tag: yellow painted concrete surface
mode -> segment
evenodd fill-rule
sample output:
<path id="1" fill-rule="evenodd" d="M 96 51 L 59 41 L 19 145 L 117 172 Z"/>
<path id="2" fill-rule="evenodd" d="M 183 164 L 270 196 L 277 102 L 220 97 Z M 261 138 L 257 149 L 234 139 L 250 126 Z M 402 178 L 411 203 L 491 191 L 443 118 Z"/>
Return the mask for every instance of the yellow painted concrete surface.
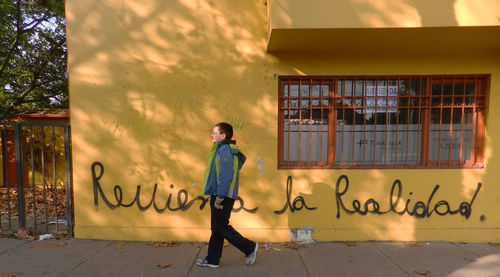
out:
<path id="1" fill-rule="evenodd" d="M 374 54 L 367 50 L 356 53 L 321 52 L 266 52 L 267 8 L 265 1 L 244 0 L 235 5 L 234 1 L 176 0 L 163 1 L 153 0 L 93 0 L 83 1 L 69 0 L 67 4 L 71 120 L 72 132 L 75 217 L 75 236 L 79 238 L 133 240 L 207 240 L 210 234 L 209 210 L 198 196 L 211 144 L 210 133 L 214 124 L 224 120 L 234 125 L 236 143 L 248 158 L 240 177 L 240 196 L 244 202 L 236 202 L 235 208 L 242 208 L 231 216 L 231 224 L 243 234 L 260 241 L 288 241 L 290 229 L 312 226 L 315 240 L 386 240 L 500 241 L 499 170 L 500 157 L 497 152 L 500 130 L 494 123 L 500 121 L 500 114 L 491 107 L 487 111 L 486 164 L 484 169 L 444 170 L 277 170 L 278 75 L 370 75 L 491 74 L 488 108 L 500 103 L 500 57 L 497 51 L 464 51 L 434 54 L 413 47 L 411 55 L 391 48 Z M 381 210 L 389 210 L 391 185 L 398 178 L 402 184 L 401 210 L 407 202 L 411 210 L 418 201 L 434 207 L 439 201 L 446 201 L 452 211 L 459 209 L 462 202 L 470 202 L 479 183 L 483 184 L 471 206 L 470 218 L 459 214 L 432 215 L 421 218 L 389 212 L 385 214 L 350 214 L 339 208 L 335 190 L 345 190 L 345 183 L 336 184 L 342 174 L 349 178 L 349 189 L 342 197 L 343 204 L 351 210 L 354 199 L 363 204 L 371 198 L 379 202 Z M 317 209 L 307 210 L 299 201 L 292 212 L 293 200 L 303 196 L 303 204 Z M 292 176 L 294 185 L 288 198 L 286 189 L 288 176 Z M 438 183 L 440 187 L 429 204 L 429 196 Z"/>
<path id="2" fill-rule="evenodd" d="M 268 51 L 326 51 L 357 52 L 362 51 L 368 47 L 374 52 L 383 51 L 388 48 L 399 51 L 408 51 L 408 49 L 419 49 L 434 53 L 443 49 L 461 51 L 465 49 L 480 51 L 498 49 L 500 45 L 500 0 L 444 0 L 440 1 L 426 0 L 411 1 L 401 0 L 340 0 L 334 1 L 316 0 L 306 1 L 284 0 L 268 0 Z"/>
<path id="3" fill-rule="evenodd" d="M 316 0 L 303 1 L 289 0 L 269 0 L 270 22 L 269 29 L 340 28 L 398 28 L 403 27 L 407 28 L 430 27 L 485 26 L 500 26 L 500 2 L 496 0 L 442 0 L 438 1 L 428 0 L 338 0 L 334 1 Z"/>

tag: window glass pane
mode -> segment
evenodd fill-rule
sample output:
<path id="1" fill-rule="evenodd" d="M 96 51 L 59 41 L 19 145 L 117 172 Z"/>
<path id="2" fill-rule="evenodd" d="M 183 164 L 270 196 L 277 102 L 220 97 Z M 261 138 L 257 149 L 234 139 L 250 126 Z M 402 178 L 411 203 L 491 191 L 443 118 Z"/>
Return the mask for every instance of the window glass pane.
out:
<path id="1" fill-rule="evenodd" d="M 472 124 L 472 120 L 473 110 L 472 108 L 465 108 L 464 111 L 464 123 L 467 124 Z"/>
<path id="2" fill-rule="evenodd" d="M 442 93 L 442 88 L 441 84 L 433 84 L 432 87 L 432 95 L 435 96 L 440 96 Z"/>
<path id="3" fill-rule="evenodd" d="M 402 124 L 406 124 L 405 125 L 409 122 L 409 114 L 408 109 L 402 108 L 399 109 L 399 113 L 398 120 L 400 125 Z"/>
<path id="4" fill-rule="evenodd" d="M 468 95 L 474 95 L 475 91 L 475 87 L 474 83 L 467 83 L 466 86 L 466 92 L 464 92 Z"/>
<path id="5" fill-rule="evenodd" d="M 399 96 L 409 96 L 410 87 L 409 89 L 410 84 L 409 80 L 405 79 L 401 79 L 400 81 L 399 79 L 399 87 L 398 85 L 399 91 Z M 393 83 L 392 85 L 394 85 Z M 397 83 L 397 80 L 396 81 Z"/>
<path id="6" fill-rule="evenodd" d="M 283 138 L 283 146 L 284 160 L 287 161 L 288 159 L 288 146 L 290 122 L 289 117 L 289 110 L 284 110 L 283 112 L 284 122 L 284 126 L 283 131 L 284 129 Z"/>
<path id="7" fill-rule="evenodd" d="M 312 111 L 313 119 L 311 129 L 311 161 L 327 161 L 327 149 L 328 129 L 327 110 L 315 109 Z"/>
<path id="8" fill-rule="evenodd" d="M 312 85 L 312 94 L 310 95 L 315 96 L 320 96 L 320 85 Z"/>
<path id="9" fill-rule="evenodd" d="M 299 145 L 299 126 L 297 125 L 291 125 L 290 127 L 289 144 L 290 142 L 289 150 L 290 148 L 289 157 L 288 161 L 298 161 Z"/>
<path id="10" fill-rule="evenodd" d="M 440 110 L 441 109 L 431 109 L 431 123 L 434 124 L 440 124 L 441 115 Z"/>
<path id="11" fill-rule="evenodd" d="M 338 82 L 338 95 L 341 96 L 353 96 L 354 94 L 354 81 L 352 80 L 344 80 Z"/>
<path id="12" fill-rule="evenodd" d="M 441 135 L 440 124 L 432 124 L 430 125 L 429 146 L 429 160 L 432 161 L 436 161 L 440 160 L 444 153 L 443 152 L 439 150 L 443 150 L 442 148 L 441 141 L 442 143 Z"/>
<path id="13" fill-rule="evenodd" d="M 304 125 L 308 125 L 310 122 L 310 110 L 308 109 L 301 109 L 301 121 L 302 119 L 301 124 Z"/>
<path id="14" fill-rule="evenodd" d="M 462 83 L 456 83 L 454 87 L 453 95 L 454 94 L 456 96 L 460 96 L 464 94 L 464 84 Z"/>
<path id="15" fill-rule="evenodd" d="M 354 92 L 354 96 L 365 96 L 365 81 L 363 80 L 356 80 L 354 84 L 355 87 Z"/>
<path id="16" fill-rule="evenodd" d="M 431 103 L 433 106 L 440 105 L 442 100 L 442 97 L 432 97 L 432 101 Z"/>
<path id="17" fill-rule="evenodd" d="M 361 88 L 364 89 L 363 96 L 355 99 L 356 107 L 365 107 L 361 110 L 357 108 L 351 112 L 347 113 L 339 109 L 337 113 L 338 124 L 337 129 L 337 140 L 336 151 L 336 164 L 340 164 L 342 160 L 344 165 L 390 165 L 411 163 L 415 164 L 418 160 L 420 155 L 420 147 L 416 144 L 422 133 L 420 111 L 417 107 L 410 110 L 398 107 L 398 101 L 408 107 L 408 98 L 404 94 L 408 94 L 409 80 L 393 80 L 356 80 L 355 95 L 360 95 Z M 419 96 L 421 83 L 418 79 L 413 85 L 414 95 Z M 420 97 L 413 97 L 414 106 L 419 106 Z M 350 99 L 344 99 L 344 104 L 350 104 Z M 348 120 L 354 116 L 354 123 Z M 409 125 L 402 128 L 403 123 Z M 344 133 L 341 132 L 344 127 Z"/>
<path id="18" fill-rule="evenodd" d="M 400 107 L 404 107 L 408 106 L 408 102 L 409 102 L 407 97 L 400 97 L 398 100 L 399 103 L 398 103 Z"/>
<path id="19" fill-rule="evenodd" d="M 308 97 L 310 93 L 310 86 L 308 85 L 302 85 L 301 88 L 301 96 L 304 97 Z"/>
<path id="20" fill-rule="evenodd" d="M 408 164 L 416 164 L 420 161 L 421 147 L 422 139 L 421 141 L 422 133 L 422 126 L 419 124 L 413 124 L 406 126 L 401 126 L 401 130 L 398 131 L 401 137 L 402 147 L 406 153 L 398 153 L 402 159 L 408 160 Z M 398 158 L 401 163 L 399 164 L 405 164 Z"/>
<path id="21" fill-rule="evenodd" d="M 322 111 L 322 109 L 312 109 L 312 124 L 321 124 L 322 116 L 321 117 Z"/>
<path id="22" fill-rule="evenodd" d="M 364 107 L 364 98 L 360 97 L 356 97 L 355 100 L 355 105 L 356 107 L 360 107 L 360 108 Z M 361 110 L 358 110 L 358 112 L 361 112 Z"/>
<path id="23" fill-rule="evenodd" d="M 299 124 L 299 113 L 297 109 L 292 109 L 294 110 L 290 110 L 290 123 L 291 125 L 295 125 Z"/>
<path id="24" fill-rule="evenodd" d="M 414 96 L 421 96 L 422 94 L 422 88 L 425 87 L 425 83 L 423 80 L 417 79 L 412 79 L 410 82 L 410 91 L 409 95 Z"/>
<path id="25" fill-rule="evenodd" d="M 456 109 L 453 109 L 453 124 L 459 124 L 461 123 L 462 115 L 462 109 L 458 108 L 454 108 Z"/>
<path id="26" fill-rule="evenodd" d="M 309 130 L 303 130 L 300 135 L 301 138 L 300 143 L 300 161 L 309 161 L 310 145 L 310 132 L 307 131 Z"/>
<path id="27" fill-rule="evenodd" d="M 419 125 L 422 123 L 422 109 L 410 109 L 410 124 L 414 124 Z"/>
<path id="28" fill-rule="evenodd" d="M 296 85 L 290 85 L 290 91 L 289 89 L 290 95 L 290 96 L 294 97 L 292 96 L 298 97 L 298 87 L 300 86 Z"/>
<path id="29" fill-rule="evenodd" d="M 388 116 L 389 123 L 390 125 L 394 125 L 398 124 L 399 120 L 399 113 L 390 113 Z"/>
<path id="30" fill-rule="evenodd" d="M 365 110 L 363 109 L 355 109 L 355 114 L 354 112 L 355 118 L 355 125 L 364 125 L 364 115 L 361 113 Z"/>
<path id="31" fill-rule="evenodd" d="M 301 99 L 301 107 L 308 107 L 310 106 L 310 102 L 309 99 Z"/>
<path id="32" fill-rule="evenodd" d="M 418 97 L 412 97 L 410 100 L 410 105 L 413 106 L 419 106 L 423 104 L 422 98 Z"/>
<path id="33" fill-rule="evenodd" d="M 441 123 L 444 124 L 450 124 L 451 120 L 451 109 L 447 108 L 443 108 L 442 110 L 442 114 L 441 115 L 442 119 Z"/>
<path id="34" fill-rule="evenodd" d="M 329 95 L 329 86 L 327 85 L 322 85 L 322 95 L 326 97 L 330 96 Z"/>
<path id="35" fill-rule="evenodd" d="M 451 83 L 446 83 L 445 85 L 444 83 L 443 90 L 443 95 L 445 96 L 452 95 L 453 93 L 453 87 Z"/>

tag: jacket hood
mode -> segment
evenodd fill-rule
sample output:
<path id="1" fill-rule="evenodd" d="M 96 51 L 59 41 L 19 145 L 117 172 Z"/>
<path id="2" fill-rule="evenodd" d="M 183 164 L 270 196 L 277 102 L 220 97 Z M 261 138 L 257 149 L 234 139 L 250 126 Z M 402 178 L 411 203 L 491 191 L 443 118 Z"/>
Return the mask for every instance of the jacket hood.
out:
<path id="1" fill-rule="evenodd" d="M 244 154 L 236 147 L 230 147 L 231 154 L 237 157 L 239 162 L 239 168 L 241 169 L 246 160 L 246 158 Z"/>

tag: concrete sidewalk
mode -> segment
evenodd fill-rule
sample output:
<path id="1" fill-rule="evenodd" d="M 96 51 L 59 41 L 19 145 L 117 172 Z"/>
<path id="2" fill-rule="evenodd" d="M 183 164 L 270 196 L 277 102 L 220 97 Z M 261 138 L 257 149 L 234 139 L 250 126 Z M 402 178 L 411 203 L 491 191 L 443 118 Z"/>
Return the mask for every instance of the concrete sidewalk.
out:
<path id="1" fill-rule="evenodd" d="M 72 239 L 33 241 L 25 241 L 6 238 L 0 238 L 0 277 L 7 276 L 145 276 L 274 276 L 401 276 L 500 276 L 500 245 L 435 242 L 414 244 L 398 242 L 360 242 L 350 243 L 334 242 L 300 245 L 273 243 L 262 243 L 254 266 L 245 266 L 245 257 L 233 246 L 225 246 L 220 268 L 202 268 L 195 265 L 196 259 L 206 256 L 207 248 L 206 243 L 173 243 L 168 246 L 143 242 L 122 242 Z"/>

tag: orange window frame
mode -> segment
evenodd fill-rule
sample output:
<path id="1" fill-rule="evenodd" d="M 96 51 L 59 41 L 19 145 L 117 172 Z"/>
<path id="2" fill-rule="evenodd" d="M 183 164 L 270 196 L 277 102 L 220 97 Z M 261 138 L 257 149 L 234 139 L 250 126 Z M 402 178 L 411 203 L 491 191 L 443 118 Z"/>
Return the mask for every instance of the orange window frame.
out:
<path id="1" fill-rule="evenodd" d="M 280 76 L 278 80 L 279 84 L 278 131 L 278 169 L 333 168 L 480 168 L 484 166 L 484 140 L 486 97 L 489 84 L 489 75 L 435 75 L 427 76 Z M 409 140 L 410 112 L 419 127 L 416 134 L 418 154 L 409 152 L 408 146 L 412 144 Z M 472 111 L 470 149 L 465 149 L 464 120 L 469 111 Z M 439 111 L 439 124 L 433 124 L 434 129 L 438 125 L 437 152 L 438 158 L 433 157 L 437 153 L 429 153 L 431 146 L 436 147 L 436 142 L 431 142 L 431 133 L 435 135 L 436 130 L 431 130 L 431 122 L 436 120 L 437 111 Z M 359 143 L 363 153 L 355 163 L 355 141 L 356 133 L 362 133 Z M 458 151 L 452 149 L 454 145 L 452 139 L 458 125 L 460 135 Z M 346 139 L 353 149 L 344 146 L 344 138 L 347 133 L 346 128 L 350 128 L 352 139 Z M 390 83 L 397 83 L 397 96 L 389 95 Z M 398 137 L 400 133 L 405 136 L 406 141 L 402 140 L 405 147 L 398 151 L 399 144 Z M 410 95 L 412 83 L 419 84 L 417 95 Z M 402 94 L 401 85 L 404 80 L 408 81 L 407 95 Z M 351 96 L 341 95 L 346 93 L 346 81 L 351 83 Z M 460 114 L 460 123 L 454 125 L 453 120 L 455 114 Z M 441 157 L 442 148 L 448 148 L 447 157 Z M 408 158 L 410 154 L 417 154 L 417 158 L 410 162 Z M 352 125 L 345 124 L 347 116 L 351 116 Z M 368 95 L 367 83 L 371 83 L 372 94 Z M 388 142 L 389 135 L 396 136 L 395 141 Z M 397 122 L 391 125 L 394 130 L 389 130 L 389 120 Z M 444 121 L 443 111 L 449 112 L 449 116 Z M 388 148 L 390 143 L 395 144 L 394 151 Z M 378 149 L 383 149 L 383 154 L 377 155 Z M 398 152 L 405 157 L 398 160 Z M 464 157 L 463 152 L 469 153 L 469 157 Z M 381 140 L 377 140 L 377 136 L 384 136 Z M 465 89 L 472 89 L 473 95 Z M 368 121 L 367 118 L 371 112 L 372 116 Z M 311 157 L 315 150 L 316 158 Z M 382 122 L 376 122 L 380 116 Z M 430 118 L 433 111 L 435 118 Z M 380 90 L 386 94 L 379 95 Z M 460 157 L 452 159 L 452 155 Z M 406 129 L 402 131 L 397 128 Z"/>

